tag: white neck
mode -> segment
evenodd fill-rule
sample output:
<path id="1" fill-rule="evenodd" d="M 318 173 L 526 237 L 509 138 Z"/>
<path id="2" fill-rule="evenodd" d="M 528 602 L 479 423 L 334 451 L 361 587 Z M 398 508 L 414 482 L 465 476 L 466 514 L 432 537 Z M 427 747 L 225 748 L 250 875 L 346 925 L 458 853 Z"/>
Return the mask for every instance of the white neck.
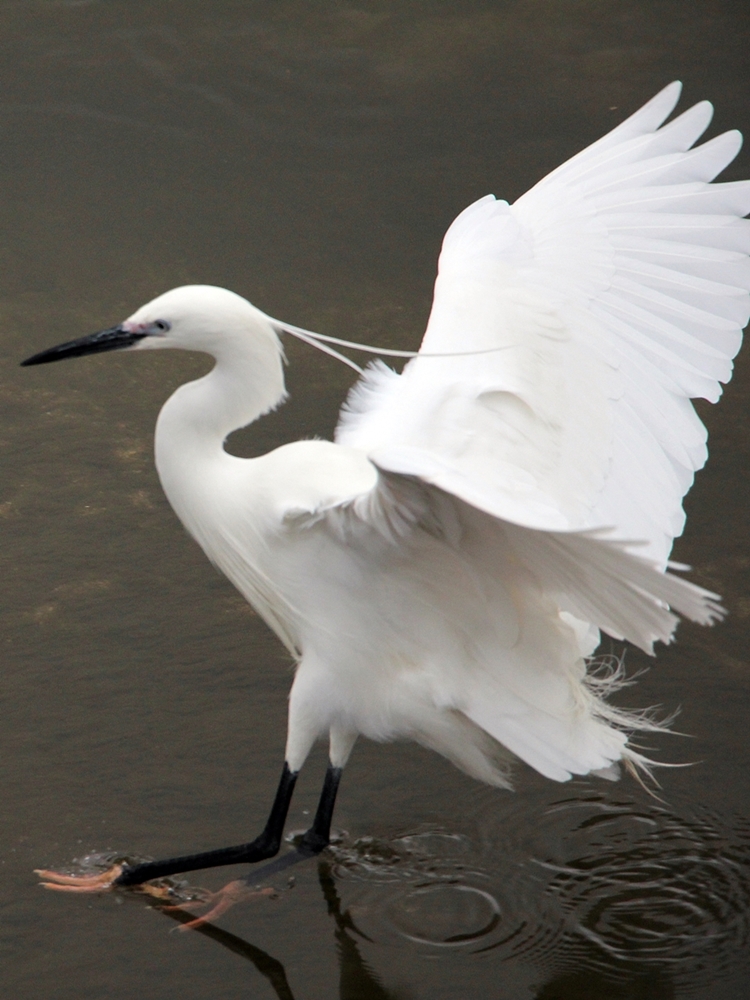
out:
<path id="1" fill-rule="evenodd" d="M 155 454 L 157 470 L 167 496 L 181 518 L 186 521 L 182 500 L 187 498 L 202 470 L 209 476 L 211 466 L 230 459 L 223 447 L 223 442 L 231 432 L 247 425 L 279 404 L 285 397 L 281 345 L 269 323 L 265 329 L 242 330 L 227 333 L 215 347 L 216 366 L 206 376 L 182 386 L 168 399 L 161 411 L 156 425 Z"/>

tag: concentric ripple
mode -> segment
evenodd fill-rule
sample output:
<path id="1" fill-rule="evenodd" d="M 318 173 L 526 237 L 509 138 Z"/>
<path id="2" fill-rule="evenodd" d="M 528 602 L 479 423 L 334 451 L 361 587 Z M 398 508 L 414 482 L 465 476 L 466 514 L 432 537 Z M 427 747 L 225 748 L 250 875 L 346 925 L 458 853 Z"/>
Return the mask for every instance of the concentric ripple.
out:
<path id="1" fill-rule="evenodd" d="M 393 927 L 407 939 L 416 943 L 447 947 L 460 947 L 480 940 L 492 932 L 500 922 L 501 914 L 498 902 L 490 893 L 467 885 L 438 883 L 413 887 L 402 893 L 394 896 L 387 905 L 386 912 Z"/>
<path id="2" fill-rule="evenodd" d="M 360 935 L 382 944 L 415 946 L 421 949 L 459 949 L 475 952 L 497 949 L 509 956 L 530 947 L 533 941 L 549 949 L 564 930 L 563 918 L 552 911 L 559 908 L 540 897 L 534 906 L 522 896 L 528 881 L 524 872 L 514 863 L 492 872 L 482 865 L 474 845 L 467 836 L 434 829 L 419 831 L 386 842 L 367 837 L 336 849 L 335 873 L 342 882 L 348 882 L 347 909 Z M 538 881 L 530 881 L 538 897 Z"/>
<path id="3" fill-rule="evenodd" d="M 594 793 L 587 791 L 542 805 L 501 804 L 493 816 L 482 810 L 472 831 L 421 830 L 384 841 L 368 838 L 337 846 L 335 870 L 353 923 L 362 935 L 378 943 L 429 950 L 461 949 L 468 953 L 493 952 L 497 959 L 521 961 L 547 974 L 573 967 L 617 978 L 658 970 L 687 991 L 746 962 L 750 932 L 750 823 L 738 817 L 732 822 L 711 812 L 685 808 L 681 815 L 655 801 L 642 802 L 612 792 Z"/>
<path id="4" fill-rule="evenodd" d="M 746 952 L 750 930 L 750 827 L 741 819 L 730 832 L 716 816 L 704 811 L 686 819 L 656 805 L 641 810 L 628 803 L 613 804 L 593 800 L 561 803 L 552 812 L 568 824 L 575 819 L 565 844 L 572 851 L 563 863 L 541 859 L 538 864 L 551 875 L 546 891 L 559 901 L 569 922 L 569 931 L 593 945 L 587 958 L 600 966 L 624 963 L 673 971 L 675 979 L 696 982 L 719 975 Z"/>

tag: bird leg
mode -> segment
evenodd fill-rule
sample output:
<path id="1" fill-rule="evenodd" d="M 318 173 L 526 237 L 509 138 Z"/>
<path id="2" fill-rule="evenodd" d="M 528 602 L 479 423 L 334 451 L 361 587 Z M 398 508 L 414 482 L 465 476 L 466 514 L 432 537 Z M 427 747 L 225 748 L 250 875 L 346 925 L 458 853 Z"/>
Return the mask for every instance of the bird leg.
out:
<path id="1" fill-rule="evenodd" d="M 270 815 L 263 831 L 254 841 L 222 849 L 134 865 L 118 864 L 101 874 L 84 876 L 70 876 L 48 871 L 37 871 L 46 880 L 45 887 L 66 891 L 83 892 L 100 892 L 114 887 L 139 886 L 143 883 L 153 879 L 200 869 L 245 862 L 256 862 L 275 856 L 279 851 L 285 821 L 298 775 L 285 763 Z"/>
<path id="2" fill-rule="evenodd" d="M 263 832 L 253 841 L 243 844 L 211 851 L 125 867 L 113 884 L 119 886 L 135 886 L 152 879 L 202 869 L 240 863 L 252 863 L 275 856 L 279 851 L 285 822 L 298 774 L 291 771 L 285 763 L 271 812 Z"/>
<path id="3" fill-rule="evenodd" d="M 295 850 L 248 874 L 229 883 L 217 892 L 206 894 L 204 898 L 186 905 L 168 906 L 159 909 L 192 911 L 203 906 L 213 904 L 209 911 L 181 925 L 181 930 L 193 929 L 216 919 L 237 903 L 260 897 L 275 898 L 276 894 L 272 888 L 260 888 L 259 883 L 263 879 L 320 853 L 330 843 L 330 827 L 337 793 L 342 773 L 342 769 L 329 764 L 320 798 L 312 826 L 301 838 Z"/>
<path id="4" fill-rule="evenodd" d="M 319 853 L 329 844 L 331 823 L 337 794 L 342 774 L 342 768 L 329 763 L 326 773 L 323 786 L 312 826 L 303 835 L 297 849 L 301 853 L 305 853 L 308 857 Z"/>
<path id="5" fill-rule="evenodd" d="M 138 887 L 158 898 L 166 897 L 167 891 L 155 886 L 142 885 L 149 880 L 196 870 L 241 863 L 251 863 L 274 857 L 280 849 L 283 830 L 298 774 L 291 771 L 285 763 L 271 812 L 263 832 L 255 840 L 245 844 L 201 853 L 134 865 L 117 864 L 104 873 L 93 875 L 73 876 L 46 870 L 36 870 L 45 880 L 44 887 L 61 891 L 91 893 L 106 891 L 115 887 Z M 197 922 L 202 922 L 223 912 L 240 899 L 259 894 L 254 887 L 259 879 L 316 855 L 326 847 L 330 839 L 330 826 L 342 769 L 329 764 L 313 824 L 302 837 L 295 850 L 245 877 L 234 881 L 205 900 L 215 904 L 212 910 Z"/>

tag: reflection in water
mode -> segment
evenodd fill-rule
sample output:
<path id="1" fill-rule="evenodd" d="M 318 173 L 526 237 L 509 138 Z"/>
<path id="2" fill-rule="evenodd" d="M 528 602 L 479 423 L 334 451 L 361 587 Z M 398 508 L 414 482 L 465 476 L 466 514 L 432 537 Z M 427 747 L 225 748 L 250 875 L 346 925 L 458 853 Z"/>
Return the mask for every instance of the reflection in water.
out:
<path id="1" fill-rule="evenodd" d="M 279 1000 L 295 1000 L 288 982 L 285 969 L 282 963 L 266 952 L 247 941 L 233 934 L 211 924 L 202 924 L 193 931 L 209 938 L 228 950 L 250 961 L 255 967 L 269 982 Z M 187 912 L 170 908 L 159 911 L 180 923 L 189 923 L 195 916 Z"/>
<path id="2" fill-rule="evenodd" d="M 638 983 L 642 993 L 621 995 L 671 997 L 666 982 L 693 987 L 734 971 L 745 959 L 750 931 L 750 826 L 741 818 L 732 823 L 704 810 L 681 815 L 656 802 L 642 803 L 609 793 L 592 793 L 550 803 L 531 837 L 526 824 L 513 824 L 512 814 L 493 818 L 493 829 L 482 829 L 476 840 L 431 830 L 381 843 L 367 837 L 335 849 L 335 873 L 347 887 L 353 926 L 377 944 L 412 949 L 434 957 L 459 950 L 467 955 L 492 953 L 502 962 L 517 961 L 543 972 L 549 981 L 540 997 L 588 998 L 592 983 L 607 981 L 612 998 L 623 984 Z M 523 838 L 514 844 L 513 829 L 523 829 Z M 549 992 L 557 982 L 559 993 Z"/>
<path id="3" fill-rule="evenodd" d="M 385 988 L 361 955 L 354 934 L 359 934 L 348 910 L 343 912 L 330 865 L 326 862 L 318 862 L 318 877 L 328 909 L 336 924 L 335 937 L 337 942 L 340 972 L 339 985 L 339 1000 L 397 1000 L 397 994 Z M 534 1000 L 625 1000 L 670 1000 L 676 994 L 668 976 L 657 970 L 620 984 L 610 976 L 585 969 L 555 976 L 542 986 Z M 195 930 L 228 950 L 248 960 L 269 983 L 279 1000 L 295 1000 L 283 965 L 280 961 L 244 939 L 207 923 Z M 186 911 L 161 911 L 182 924 L 194 918 Z"/>
<path id="4" fill-rule="evenodd" d="M 330 866 L 323 861 L 318 868 L 320 883 L 327 903 L 329 915 L 333 916 L 336 924 L 336 935 L 340 964 L 340 1000 L 395 1000 L 395 994 L 385 989 L 377 977 L 362 959 L 356 942 L 350 932 L 358 933 L 347 910 L 342 914 L 340 901 Z"/>
<path id="5" fill-rule="evenodd" d="M 334 920 L 340 970 L 339 997 L 343 1000 L 392 1000 L 397 994 L 386 988 L 361 956 L 357 938 L 376 946 L 398 947 L 438 960 L 459 952 L 470 958 L 491 952 L 502 963 L 522 962 L 544 977 L 534 1000 L 666 1000 L 730 971 L 743 959 L 748 941 L 748 908 L 750 904 L 750 826 L 742 819 L 732 826 L 707 811 L 683 817 L 656 802 L 642 803 L 595 793 L 554 802 L 543 812 L 537 833 L 538 845 L 549 845 L 552 827 L 562 834 L 559 857 L 529 858 L 529 840 L 517 844 L 496 829 L 494 837 L 479 836 L 480 848 L 467 836 L 429 829 L 383 841 L 368 837 L 331 848 L 332 860 L 318 862 L 318 877 L 329 914 Z M 210 924 L 196 930 L 253 963 L 281 999 L 294 1000 L 283 965 L 264 951 Z M 179 910 L 168 914 L 184 924 L 194 917 Z"/>
<path id="6" fill-rule="evenodd" d="M 330 866 L 327 862 L 318 862 L 318 877 L 328 909 L 336 924 L 335 934 L 340 964 L 339 1000 L 396 1000 L 396 994 L 385 989 L 376 975 L 363 959 L 352 933 L 358 933 L 347 911 L 342 913 L 341 904 Z M 195 933 L 200 933 L 251 962 L 262 976 L 267 979 L 279 1000 L 295 1000 L 288 982 L 285 969 L 281 962 L 261 949 L 242 939 L 211 924 L 204 924 L 195 929 Z M 189 923 L 195 916 L 183 911 L 170 909 L 160 911 L 181 923 Z"/>

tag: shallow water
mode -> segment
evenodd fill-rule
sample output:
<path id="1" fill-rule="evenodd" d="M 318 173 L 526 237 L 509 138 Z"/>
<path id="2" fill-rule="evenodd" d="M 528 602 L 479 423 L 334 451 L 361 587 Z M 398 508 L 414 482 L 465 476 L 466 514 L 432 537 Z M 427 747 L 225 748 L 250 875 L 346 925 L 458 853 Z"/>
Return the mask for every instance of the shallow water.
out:
<path id="1" fill-rule="evenodd" d="M 629 695 L 629 703 L 681 706 L 680 737 L 654 737 L 655 755 L 695 766 L 661 771 L 662 802 L 630 782 L 553 784 L 519 767 L 514 796 L 479 786 L 415 746 L 358 746 L 344 779 L 336 820 L 342 838 L 325 857 L 275 881 L 280 897 L 235 909 L 205 933 L 171 933 L 178 925 L 137 897 L 73 898 L 39 891 L 30 870 L 118 852 L 153 857 L 246 840 L 264 819 L 282 760 L 289 666 L 277 642 L 183 532 L 161 494 L 151 462 L 152 422 L 171 388 L 207 367 L 204 359 L 179 355 L 107 356 L 25 371 L 16 362 L 39 349 L 112 324 L 161 290 L 193 280 L 232 287 L 272 314 L 313 329 L 396 347 L 416 346 L 426 317 L 440 237 L 458 210 L 489 190 L 510 199 L 677 76 L 685 79 L 687 101 L 708 97 L 717 103 L 717 127 L 749 128 L 747 54 L 750 15 L 734 3 L 599 1 L 299 3 L 78 0 L 21 0 L 0 5 L 3 84 L 0 94 L 0 441 L 2 445 L 2 764 L 0 942 L 4 995 L 20 998 L 179 997 L 499 998 L 547 1000 L 732 1000 L 747 994 L 750 881 L 750 756 L 747 721 L 750 538 L 746 498 L 750 361 L 744 358 L 720 408 L 703 407 L 711 435 L 712 459 L 688 500 L 688 530 L 674 554 L 695 567 L 694 578 L 724 595 L 732 616 L 713 631 L 687 627 Z M 330 433 L 350 374 L 299 344 L 288 344 L 291 403 L 231 443 L 242 454 L 260 453 L 292 437 Z M 290 816 L 290 831 L 306 826 L 326 762 L 321 748 L 304 771 Z M 727 176 L 749 175 L 745 153 Z M 221 872 L 194 879 L 218 887 Z M 646 659 L 629 652 L 634 671 Z"/>

